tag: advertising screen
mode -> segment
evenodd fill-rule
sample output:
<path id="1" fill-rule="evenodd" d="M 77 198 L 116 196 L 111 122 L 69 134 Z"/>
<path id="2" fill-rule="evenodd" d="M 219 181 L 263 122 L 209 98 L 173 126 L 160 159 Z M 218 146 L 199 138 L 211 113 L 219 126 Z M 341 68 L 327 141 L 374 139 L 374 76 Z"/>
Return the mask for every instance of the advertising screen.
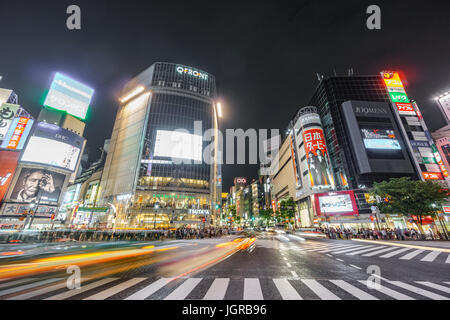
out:
<path id="1" fill-rule="evenodd" d="M 15 118 L 12 122 L 10 127 L 1 145 L 1 148 L 5 149 L 18 150 L 22 150 L 35 120 L 24 117 L 19 118 Z"/>
<path id="2" fill-rule="evenodd" d="M 16 114 L 20 107 L 19 105 L 4 103 L 0 105 L 0 141 L 4 139 L 13 120 Z"/>
<path id="3" fill-rule="evenodd" d="M 397 72 L 393 72 L 385 71 L 386 72 L 382 72 L 383 78 L 385 83 L 387 87 L 398 87 L 403 88 L 403 85 L 400 78 L 398 73 Z"/>
<path id="4" fill-rule="evenodd" d="M 16 169 L 20 153 L 12 151 L 0 151 L 0 203 L 3 199 L 4 195 L 5 195 L 12 180 L 14 173 Z"/>
<path id="5" fill-rule="evenodd" d="M 9 200 L 16 202 L 33 202 L 56 204 L 58 202 L 65 179 L 65 175 L 48 170 L 32 168 L 22 168 L 18 178 L 15 184 Z"/>
<path id="6" fill-rule="evenodd" d="M 167 157 L 175 159 L 187 159 L 197 161 L 202 161 L 202 136 L 186 133 L 174 131 L 157 130 L 154 153 L 154 156 L 159 157 Z"/>
<path id="7" fill-rule="evenodd" d="M 58 110 L 65 111 L 69 114 L 81 119 L 85 119 L 88 108 L 94 92 L 94 90 L 70 78 L 59 73 L 56 73 L 45 101 L 44 100 L 44 105 Z"/>
<path id="8" fill-rule="evenodd" d="M 411 103 L 402 103 L 399 102 L 395 103 L 400 115 L 409 115 L 416 116 L 416 111 L 415 113 L 414 108 Z"/>
<path id="9" fill-rule="evenodd" d="M 338 192 L 334 192 L 318 194 L 315 195 L 315 199 L 317 214 L 320 215 L 334 216 L 339 215 L 358 215 L 358 211 L 353 191 L 342 191 Z"/>
<path id="10" fill-rule="evenodd" d="M 393 130 L 377 129 L 360 129 L 363 137 L 364 144 L 367 149 L 381 149 L 396 150 L 400 150 L 401 148 L 399 141 L 396 138 Z"/>
<path id="11" fill-rule="evenodd" d="M 70 131 L 48 123 L 40 122 L 37 125 L 27 144 L 20 161 L 22 162 L 43 164 L 68 170 L 73 172 L 76 168 L 82 147 L 85 139 Z"/>
<path id="12" fill-rule="evenodd" d="M 305 151 L 306 156 L 310 175 L 311 183 L 311 187 L 316 186 L 333 185 L 332 177 L 329 162 L 329 158 L 324 137 L 323 129 L 319 128 L 313 128 L 315 129 L 303 130 L 303 139 Z"/>
<path id="13" fill-rule="evenodd" d="M 439 172 L 422 172 L 422 174 L 425 180 L 444 180 L 441 173 Z"/>
<path id="14" fill-rule="evenodd" d="M 390 98 L 391 96 L 391 101 L 394 102 L 408 103 L 410 102 L 408 97 L 405 93 L 393 92 L 389 92 Z"/>

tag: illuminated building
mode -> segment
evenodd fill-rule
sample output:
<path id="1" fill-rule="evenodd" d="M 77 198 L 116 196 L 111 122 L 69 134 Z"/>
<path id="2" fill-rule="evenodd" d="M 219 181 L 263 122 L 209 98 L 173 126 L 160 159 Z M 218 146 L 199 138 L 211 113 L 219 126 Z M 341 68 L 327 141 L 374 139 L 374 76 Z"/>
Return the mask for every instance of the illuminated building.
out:
<path id="1" fill-rule="evenodd" d="M 218 119 L 216 107 L 216 89 L 214 76 L 194 68 L 172 63 L 155 63 L 125 85 L 120 95 L 120 104 L 113 130 L 110 147 L 105 166 L 100 189 L 102 202 L 113 203 L 117 210 L 116 227 L 145 228 L 166 228 L 186 225 L 195 227 L 200 225 L 205 217 L 206 224 L 217 223 L 220 218 L 221 188 L 222 179 L 218 162 L 217 140 L 213 138 L 208 142 L 201 138 L 208 129 L 218 130 Z M 212 142 L 214 146 L 213 159 L 204 159 L 203 152 Z"/>

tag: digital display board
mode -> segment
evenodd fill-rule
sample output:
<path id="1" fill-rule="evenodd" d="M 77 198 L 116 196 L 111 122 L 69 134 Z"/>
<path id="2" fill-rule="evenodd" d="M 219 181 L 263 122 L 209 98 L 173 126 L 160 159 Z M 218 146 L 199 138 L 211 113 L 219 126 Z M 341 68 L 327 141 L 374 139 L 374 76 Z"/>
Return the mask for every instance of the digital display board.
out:
<path id="1" fill-rule="evenodd" d="M 396 138 L 393 130 L 377 129 L 361 129 L 362 134 L 365 147 L 368 149 L 379 149 L 398 150 L 402 150 L 399 142 Z"/>
<path id="2" fill-rule="evenodd" d="M 425 180 L 444 180 L 441 173 L 439 172 L 422 172 L 422 174 Z"/>
<path id="3" fill-rule="evenodd" d="M 316 210 L 319 215 L 335 216 L 340 215 L 359 215 L 353 191 L 340 191 L 338 192 L 334 192 L 318 194 L 315 194 L 315 198 Z"/>
<path id="4" fill-rule="evenodd" d="M 88 87 L 81 83 L 59 73 L 56 73 L 45 101 L 44 100 L 44 105 L 48 107 L 67 112 L 69 114 L 81 119 L 85 119 L 94 91 L 93 89 Z"/>
<path id="5" fill-rule="evenodd" d="M 37 125 L 25 148 L 20 162 L 44 164 L 45 165 L 53 166 L 73 172 L 76 168 L 82 147 L 84 143 L 84 138 L 70 131 L 48 123 L 40 122 Z"/>
<path id="6" fill-rule="evenodd" d="M 3 150 L 5 151 L 0 151 L 0 202 L 2 201 L 4 196 L 6 193 L 11 182 L 13 178 L 14 173 L 16 169 L 20 153 L 19 152 L 9 151 Z"/>
<path id="7" fill-rule="evenodd" d="M 10 127 L 0 147 L 4 149 L 18 150 L 22 150 L 35 120 L 24 117 L 15 118 L 12 122 Z"/>
<path id="8" fill-rule="evenodd" d="M 415 116 L 417 115 L 411 103 L 403 103 L 397 102 L 395 104 L 398 110 L 400 115 L 410 115 Z"/>
<path id="9" fill-rule="evenodd" d="M 393 102 L 410 103 L 408 96 L 404 93 L 394 92 L 389 92 L 390 98 L 391 96 L 391 101 Z"/>
<path id="10" fill-rule="evenodd" d="M 159 157 L 167 157 L 175 159 L 187 159 L 197 161 L 202 161 L 202 136 L 182 132 L 174 131 L 157 130 L 154 152 L 154 156 Z"/>
<path id="11" fill-rule="evenodd" d="M 0 141 L 4 139 L 16 114 L 20 107 L 19 105 L 4 103 L 0 105 Z"/>

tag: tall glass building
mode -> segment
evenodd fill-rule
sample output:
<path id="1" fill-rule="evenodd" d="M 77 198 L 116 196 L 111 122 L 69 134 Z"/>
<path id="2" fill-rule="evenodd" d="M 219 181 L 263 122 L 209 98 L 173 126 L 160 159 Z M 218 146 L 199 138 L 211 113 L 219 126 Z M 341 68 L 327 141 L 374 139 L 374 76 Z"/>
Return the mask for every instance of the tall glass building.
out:
<path id="1" fill-rule="evenodd" d="M 216 204 L 220 204 L 221 190 L 221 178 L 216 140 L 218 127 L 215 79 L 213 75 L 195 68 L 173 63 L 156 63 L 125 85 L 120 98 L 120 105 L 114 127 L 101 185 L 102 199 L 114 205 L 117 214 L 115 223 L 117 227 L 146 228 L 166 228 L 184 225 L 196 227 L 218 222 L 215 218 Z"/>

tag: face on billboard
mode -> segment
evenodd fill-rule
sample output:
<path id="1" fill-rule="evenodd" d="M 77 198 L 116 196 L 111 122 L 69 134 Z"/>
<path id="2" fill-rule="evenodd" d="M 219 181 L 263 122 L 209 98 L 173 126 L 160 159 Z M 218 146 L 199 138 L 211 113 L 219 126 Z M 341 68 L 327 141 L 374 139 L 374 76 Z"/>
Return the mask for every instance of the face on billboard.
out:
<path id="1" fill-rule="evenodd" d="M 44 164 L 68 170 L 73 172 L 75 169 L 80 155 L 80 151 L 85 139 L 70 131 L 48 123 L 41 122 L 37 124 L 32 137 L 30 138 L 22 155 L 21 162 Z"/>
<path id="2" fill-rule="evenodd" d="M 55 109 L 64 111 L 80 119 L 85 119 L 90 102 L 94 93 L 93 89 L 86 86 L 81 83 L 74 80 L 59 73 L 56 73 L 48 94 L 44 103 L 44 105 Z"/>
<path id="3" fill-rule="evenodd" d="M 53 204 L 57 203 L 62 190 L 65 178 L 64 174 L 54 172 L 48 170 L 29 168 L 23 168 L 21 171 L 10 198 L 11 201 L 20 202 L 30 202 L 34 200 L 36 202 L 53 203 Z"/>
<path id="4" fill-rule="evenodd" d="M 323 130 L 319 128 L 313 128 L 315 129 L 303 130 L 303 142 L 308 165 L 311 183 L 311 187 L 318 186 L 333 185 L 333 184 L 329 161 Z"/>
<path id="5" fill-rule="evenodd" d="M 4 139 L 13 120 L 17 112 L 20 107 L 19 105 L 4 103 L 0 105 L 0 141 Z"/>
<path id="6" fill-rule="evenodd" d="M 20 153 L 11 151 L 0 151 L 0 201 L 2 201 L 4 196 L 5 195 L 12 180 L 14 173 L 16 169 Z"/>
<path id="7" fill-rule="evenodd" d="M 319 215 L 357 215 L 358 211 L 355 200 L 354 195 L 352 191 L 344 191 L 340 192 L 334 192 L 319 194 L 315 194 L 315 201 L 317 209 Z"/>
<path id="8" fill-rule="evenodd" d="M 154 156 L 159 157 L 167 157 L 175 159 L 187 159 L 197 161 L 202 161 L 202 136 L 181 132 L 173 131 L 157 130 L 157 133 L 155 143 Z"/>
<path id="9" fill-rule="evenodd" d="M 0 148 L 15 150 L 22 150 L 24 146 L 26 140 L 33 125 L 34 121 L 35 120 L 24 117 L 20 117 L 13 120 Z"/>

